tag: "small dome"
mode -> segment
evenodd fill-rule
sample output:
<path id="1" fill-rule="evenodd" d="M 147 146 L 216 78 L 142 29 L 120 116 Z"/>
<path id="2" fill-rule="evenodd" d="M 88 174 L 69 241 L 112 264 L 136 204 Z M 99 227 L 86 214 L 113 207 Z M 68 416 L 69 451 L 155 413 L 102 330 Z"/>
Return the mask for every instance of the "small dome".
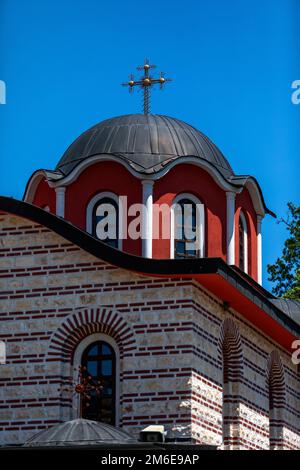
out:
<path id="1" fill-rule="evenodd" d="M 231 176 L 233 172 L 228 162 L 221 152 L 209 138 L 189 124 L 174 118 L 160 115 L 152 115 L 135 114 L 116 117 L 103 121 L 81 134 L 67 150 L 57 165 L 56 169 L 65 175 L 69 174 L 75 166 L 83 160 L 95 155 L 110 154 L 124 159 L 137 171 L 146 173 L 158 171 L 163 165 L 176 158 L 188 156 L 198 157 L 207 161 L 213 165 L 227 178 Z"/>
<path id="2" fill-rule="evenodd" d="M 45 430 L 35 435 L 24 444 L 25 447 L 48 446 L 61 446 L 98 445 L 103 443 L 108 444 L 130 444 L 138 442 L 135 439 L 125 432 L 120 429 L 107 424 L 83 419 L 77 419 L 59 424 Z"/>

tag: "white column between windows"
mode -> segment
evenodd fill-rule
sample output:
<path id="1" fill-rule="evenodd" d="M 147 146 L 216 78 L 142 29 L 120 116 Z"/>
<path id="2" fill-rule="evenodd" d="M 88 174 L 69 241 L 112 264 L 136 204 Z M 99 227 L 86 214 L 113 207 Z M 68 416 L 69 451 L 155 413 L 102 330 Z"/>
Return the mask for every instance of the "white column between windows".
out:
<path id="1" fill-rule="evenodd" d="M 262 221 L 263 217 L 261 215 L 257 215 L 257 280 L 260 285 L 262 285 Z"/>
<path id="2" fill-rule="evenodd" d="M 147 209 L 143 211 L 142 220 L 142 236 L 143 234 L 142 243 L 142 256 L 148 258 L 152 258 L 152 238 L 153 216 L 153 189 L 154 181 L 148 180 L 142 180 L 143 190 L 143 206 Z"/>
<path id="3" fill-rule="evenodd" d="M 227 206 L 227 262 L 230 266 L 235 264 L 235 192 L 226 192 Z"/>
<path id="4" fill-rule="evenodd" d="M 64 217 L 65 213 L 65 195 L 66 187 L 62 186 L 63 187 L 57 187 L 55 188 L 56 196 L 56 215 L 62 217 Z"/>

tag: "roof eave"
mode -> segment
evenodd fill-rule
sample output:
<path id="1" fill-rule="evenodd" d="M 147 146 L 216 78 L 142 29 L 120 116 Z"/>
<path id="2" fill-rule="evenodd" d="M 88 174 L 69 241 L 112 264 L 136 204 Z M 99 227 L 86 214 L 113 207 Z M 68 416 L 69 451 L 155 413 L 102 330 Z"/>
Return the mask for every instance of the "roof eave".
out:
<path id="1" fill-rule="evenodd" d="M 220 258 L 207 258 L 186 260 L 166 259 L 149 259 L 129 254 L 111 247 L 65 220 L 26 202 L 2 196 L 0 200 L 0 210 L 26 218 L 44 226 L 96 257 L 115 266 L 144 275 L 179 278 L 184 277 L 194 278 L 204 285 L 211 286 L 213 278 L 207 276 L 219 276 L 222 281 L 220 285 L 225 282 L 227 286 L 231 286 L 235 292 L 247 300 L 247 309 L 250 304 L 256 306 L 256 310 L 271 318 L 290 333 L 290 337 L 300 336 L 300 326 L 272 303 L 270 299 L 273 295 L 267 294 L 253 279 L 252 282 L 240 275 L 238 271 Z M 228 288 L 217 292 L 217 294 L 223 301 L 228 301 Z M 231 300 L 235 301 L 234 294 Z M 289 348 L 286 342 L 284 347 Z"/>

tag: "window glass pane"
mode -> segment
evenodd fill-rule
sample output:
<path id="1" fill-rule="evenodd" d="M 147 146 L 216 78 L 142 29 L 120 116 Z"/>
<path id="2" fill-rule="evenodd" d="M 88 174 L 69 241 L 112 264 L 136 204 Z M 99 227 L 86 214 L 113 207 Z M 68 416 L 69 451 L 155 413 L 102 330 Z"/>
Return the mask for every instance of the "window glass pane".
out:
<path id="1" fill-rule="evenodd" d="M 118 247 L 119 229 L 119 210 L 118 205 L 114 199 L 108 197 L 104 197 L 98 201 L 94 208 L 93 212 L 92 221 L 92 234 L 108 245 L 116 248 Z M 100 224 L 101 220 L 103 222 Z M 107 215 L 110 214 L 110 217 Z"/>
<path id="2" fill-rule="evenodd" d="M 87 366 L 87 372 L 88 374 L 93 376 L 97 376 L 97 362 L 95 361 L 88 361 Z"/>
<path id="3" fill-rule="evenodd" d="M 105 386 L 103 390 L 103 397 L 106 397 L 111 396 L 113 391 L 111 386 Z"/>
<path id="4" fill-rule="evenodd" d="M 112 374 L 112 361 L 110 360 L 102 360 L 101 363 L 102 375 L 107 376 Z"/>
<path id="5" fill-rule="evenodd" d="M 90 350 L 89 351 L 89 356 L 97 355 L 98 353 L 98 346 L 97 344 L 93 346 L 92 346 Z"/>
<path id="6" fill-rule="evenodd" d="M 179 254 L 184 254 L 185 252 L 185 242 L 181 241 L 177 241 L 176 244 L 176 252 Z"/>
<path id="7" fill-rule="evenodd" d="M 109 409 L 111 407 L 112 403 L 112 399 L 108 397 L 109 398 L 103 398 L 102 403 L 103 408 L 107 408 Z"/>
<path id="8" fill-rule="evenodd" d="M 88 379 L 87 396 L 81 396 L 81 417 L 87 419 L 105 422 L 114 425 L 115 421 L 115 355 L 113 350 L 109 344 L 102 341 L 97 341 L 86 349 L 82 357 L 82 366 L 87 368 L 83 376 L 87 379 L 89 375 L 93 377 Z M 101 385 L 101 391 L 90 388 L 97 385 L 99 381 Z"/>
<path id="9" fill-rule="evenodd" d="M 92 400 L 87 401 L 90 403 L 91 401 L 91 404 L 96 397 L 97 399 L 97 391 L 95 389 L 93 390 L 94 389 L 90 390 L 89 395 L 91 399 Z"/>
<path id="10" fill-rule="evenodd" d="M 194 242 L 196 240 L 196 236 L 195 229 L 194 229 L 191 227 L 186 227 L 184 234 L 184 239 L 188 241 L 189 242 Z M 186 248 L 188 248 L 187 245 Z"/>
<path id="11" fill-rule="evenodd" d="M 187 252 L 192 253 L 190 252 L 196 253 L 196 244 L 193 242 L 187 242 L 185 243 L 186 251 Z"/>
<path id="12" fill-rule="evenodd" d="M 102 343 L 101 353 L 104 355 L 110 355 L 112 352 L 111 347 L 106 344 L 107 343 Z"/>
<path id="13" fill-rule="evenodd" d="M 176 239 L 183 239 L 184 237 L 184 226 L 182 225 L 177 224 L 175 227 L 175 232 L 174 234 Z"/>
<path id="14" fill-rule="evenodd" d="M 175 210 L 176 217 L 175 220 L 175 229 L 174 233 L 175 243 L 175 258 L 198 257 L 198 244 L 197 237 L 200 235 L 197 232 L 197 211 L 196 204 L 191 200 L 184 198 L 179 201 L 175 207 L 178 210 Z M 177 208 L 181 209 L 181 214 L 179 209 Z"/>

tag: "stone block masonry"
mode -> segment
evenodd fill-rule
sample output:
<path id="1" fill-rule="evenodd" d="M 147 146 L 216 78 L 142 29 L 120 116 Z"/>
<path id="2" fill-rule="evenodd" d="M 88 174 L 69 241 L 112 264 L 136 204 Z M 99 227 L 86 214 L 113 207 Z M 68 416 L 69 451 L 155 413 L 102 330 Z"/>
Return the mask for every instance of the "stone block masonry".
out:
<path id="1" fill-rule="evenodd" d="M 278 426 L 282 428 L 281 446 L 288 449 L 300 449 L 300 396 L 299 375 L 288 354 L 244 319 L 241 312 L 223 310 L 223 302 L 209 293 L 198 283 L 190 279 L 178 279 L 142 276 L 108 264 L 92 256 L 48 229 L 16 216 L 0 215 L 0 339 L 6 343 L 6 364 L 0 364 L 0 444 L 21 444 L 38 431 L 59 422 L 77 417 L 73 394 L 67 386 L 74 375 L 74 352 L 79 343 L 87 336 L 97 332 L 107 334 L 115 340 L 120 353 L 119 396 L 119 425 L 135 435 L 148 424 L 164 424 L 166 429 L 199 443 L 214 444 L 229 448 L 264 449 L 270 446 L 269 394 L 267 376 L 268 357 L 275 349 L 279 354 L 284 376 L 285 395 Z M 228 367 L 228 379 L 224 384 L 224 370 Z"/>

